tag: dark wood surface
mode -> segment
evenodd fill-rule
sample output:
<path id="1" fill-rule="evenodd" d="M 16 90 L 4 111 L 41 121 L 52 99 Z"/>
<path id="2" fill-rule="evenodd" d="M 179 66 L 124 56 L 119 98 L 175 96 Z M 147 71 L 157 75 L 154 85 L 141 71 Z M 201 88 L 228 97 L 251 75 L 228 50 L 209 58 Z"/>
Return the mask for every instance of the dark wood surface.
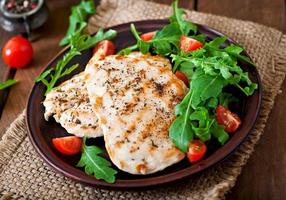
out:
<path id="1" fill-rule="evenodd" d="M 286 136 L 285 132 L 286 128 L 286 100 L 286 95 L 283 90 L 286 86 L 286 82 L 284 82 L 282 87 L 282 92 L 276 99 L 274 108 L 271 113 L 263 135 L 256 147 L 247 164 L 243 169 L 234 188 L 230 192 L 227 196 L 227 199 L 284 199 L 286 196 L 285 184 L 286 186 L 286 158 L 284 155 L 286 152 Z M 15 77 L 20 83 L 11 88 L 0 122 L 0 136 L 3 134 L 6 128 L 26 106 L 27 97 L 36 77 L 51 58 L 61 49 L 58 45 L 59 40 L 64 36 L 67 26 L 70 6 L 79 0 L 48 0 L 47 3 L 50 9 L 51 13 L 50 17 L 46 25 L 37 31 L 34 35 L 40 35 L 39 39 L 33 42 L 33 47 L 35 52 L 34 59 L 29 67 L 21 70 L 17 70 Z M 180 5 L 186 8 L 193 9 L 195 5 L 197 6 L 198 11 L 216 14 L 234 18 L 253 21 L 259 23 L 276 28 L 284 32 L 286 31 L 286 13 L 285 0 L 242 0 L 238 1 L 226 0 L 197 0 L 197 5 L 194 1 L 186 0 L 181 0 Z M 0 80 L 3 81 L 8 74 L 8 70 L 1 58 L 0 63 Z M 0 29 L 0 44 L 2 49 L 3 45 L 11 35 Z M 170 4 L 171 0 L 153 0 L 161 3 Z"/>

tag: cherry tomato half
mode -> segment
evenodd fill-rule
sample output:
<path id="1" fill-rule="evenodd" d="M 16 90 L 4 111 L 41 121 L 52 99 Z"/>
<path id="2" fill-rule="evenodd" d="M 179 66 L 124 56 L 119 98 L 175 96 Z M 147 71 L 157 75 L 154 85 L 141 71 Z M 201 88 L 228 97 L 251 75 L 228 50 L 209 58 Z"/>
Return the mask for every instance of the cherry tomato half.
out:
<path id="1" fill-rule="evenodd" d="M 202 43 L 192 38 L 182 35 L 179 42 L 179 48 L 183 51 L 187 53 L 193 51 L 202 47 L 203 45 Z"/>
<path id="2" fill-rule="evenodd" d="M 4 46 L 4 47 L 2 51 L 2 56 L 5 63 L 12 68 L 22 68 L 26 66 L 32 59 L 33 53 L 33 49 L 31 43 L 26 39 L 20 36 L 18 36 L 11 38 Z"/>
<path id="3" fill-rule="evenodd" d="M 109 55 L 113 55 L 115 52 L 115 46 L 113 42 L 109 40 L 104 40 L 100 42 L 94 47 L 93 52 L 93 54 L 97 54 L 101 56 L 102 57 L 108 56 Z"/>
<path id="4" fill-rule="evenodd" d="M 219 105 L 216 110 L 217 118 L 217 122 L 220 124 L 225 126 L 225 131 L 229 133 L 231 133 L 235 132 L 238 128 L 240 126 L 241 122 L 240 118 L 234 113 L 233 113 L 223 106 L 221 105 Z"/>
<path id="5" fill-rule="evenodd" d="M 178 78 L 184 82 L 187 87 L 189 87 L 189 81 L 186 75 L 182 72 L 178 70 L 175 72 L 175 74 L 177 77 Z"/>
<path id="6" fill-rule="evenodd" d="M 154 36 L 156 33 L 156 31 L 152 31 L 154 32 L 143 33 L 145 34 L 140 35 L 140 38 L 144 41 L 148 41 L 152 40 Z"/>
<path id="7" fill-rule="evenodd" d="M 53 144 L 56 149 L 61 153 L 65 155 L 74 155 L 80 152 L 81 151 L 82 143 L 82 139 L 78 137 L 74 136 L 66 136 L 68 137 L 53 138 L 52 141 Z"/>
<path id="8" fill-rule="evenodd" d="M 189 149 L 187 153 L 187 156 L 190 162 L 193 163 L 198 161 L 202 159 L 205 154 L 207 150 L 207 146 L 202 142 L 199 140 L 192 140 L 189 145 Z"/>

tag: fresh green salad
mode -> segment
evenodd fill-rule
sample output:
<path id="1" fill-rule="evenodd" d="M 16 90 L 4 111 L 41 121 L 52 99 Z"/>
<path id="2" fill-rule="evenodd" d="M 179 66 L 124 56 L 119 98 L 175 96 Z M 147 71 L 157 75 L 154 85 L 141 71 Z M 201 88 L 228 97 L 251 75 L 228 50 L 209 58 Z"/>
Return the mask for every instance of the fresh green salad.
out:
<path id="1" fill-rule="evenodd" d="M 234 97 L 223 90 L 227 86 L 231 85 L 237 88 L 247 96 L 252 95 L 258 85 L 250 80 L 248 74 L 242 70 L 238 64 L 238 60 L 254 65 L 249 58 L 241 54 L 243 52 L 243 48 L 233 44 L 226 47 L 222 47 L 227 38 L 225 37 L 219 37 L 207 42 L 205 35 L 199 33 L 196 25 L 185 19 L 185 13 L 183 9 L 178 8 L 178 2 L 176 1 L 172 4 L 173 14 L 169 19 L 169 23 L 160 30 L 153 32 L 153 35 L 146 39 L 146 35 L 140 35 L 133 23 L 130 28 L 137 41 L 135 45 L 125 48 L 118 53 L 123 54 L 127 54 L 134 50 L 138 50 L 145 54 L 149 52 L 153 54 L 158 54 L 168 57 L 172 60 L 173 72 L 180 72 L 178 78 L 185 79 L 180 77 L 187 77 L 189 84 L 189 91 L 181 103 L 176 106 L 175 110 L 176 118 L 169 130 L 171 139 L 178 148 L 185 152 L 189 152 L 189 145 L 192 140 L 197 139 L 203 142 L 209 141 L 213 138 L 217 139 L 222 145 L 230 138 L 227 132 L 234 132 L 233 128 L 238 128 L 240 121 L 236 115 L 231 112 L 231 120 L 226 120 L 225 124 L 218 122 L 224 119 L 217 120 L 218 105 L 220 105 L 227 109 L 230 102 L 237 101 Z M 225 127 L 226 124 L 233 126 L 229 131 Z"/>
<path id="2" fill-rule="evenodd" d="M 238 61 L 244 62 L 254 65 L 250 59 L 242 54 L 243 48 L 234 44 L 226 45 L 227 37 L 219 37 L 211 39 L 200 33 L 197 26 L 186 19 L 185 10 L 178 8 L 178 2 L 174 1 L 172 5 L 173 13 L 169 18 L 169 22 L 162 29 L 154 30 L 153 32 L 143 33 L 138 32 L 135 25 L 131 24 L 130 29 L 136 39 L 136 43 L 121 50 L 118 54 L 126 55 L 134 51 L 139 51 L 144 54 L 161 55 L 169 58 L 172 64 L 172 70 L 175 75 L 184 82 L 189 89 L 182 101 L 175 108 L 175 119 L 169 129 L 169 136 L 177 148 L 186 153 L 189 160 L 192 163 L 196 162 L 203 158 L 207 150 L 207 141 L 216 140 L 222 145 L 226 143 L 231 135 L 240 127 L 241 121 L 238 115 L 230 111 L 229 104 L 239 100 L 226 90 L 227 87 L 236 87 L 241 94 L 248 96 L 252 95 L 257 88 L 257 84 L 252 82 L 247 73 L 238 65 Z M 69 49 L 63 59 L 58 62 L 54 68 L 51 68 L 40 75 L 37 81 L 45 84 L 47 88 L 46 93 L 50 92 L 55 86 L 59 79 L 71 73 L 79 65 L 77 64 L 67 68 L 66 66 L 74 56 L 80 55 L 82 51 L 97 45 L 96 50 L 101 49 L 101 54 L 108 55 L 113 54 L 116 46 L 109 40 L 116 36 L 116 31 L 112 30 L 105 31 L 99 30 L 96 35 L 90 36 L 83 34 L 83 30 L 86 25 L 85 21 L 88 15 L 95 12 L 93 1 L 85 1 L 72 9 L 72 14 L 70 18 L 70 26 L 66 36 L 61 42 L 62 45 L 68 45 Z M 82 140 L 74 136 L 67 138 L 55 138 L 54 146 L 61 152 L 70 155 L 77 153 L 81 151 L 81 158 L 77 166 L 85 168 L 85 172 L 89 175 L 93 175 L 98 179 L 102 179 L 110 183 L 115 181 L 116 170 L 112 169 L 111 163 L 103 158 L 99 156 L 103 151 L 96 146 L 86 146 L 86 137 Z M 66 151 L 63 147 L 63 143 L 68 144 L 67 140 L 72 140 L 72 150 Z"/>

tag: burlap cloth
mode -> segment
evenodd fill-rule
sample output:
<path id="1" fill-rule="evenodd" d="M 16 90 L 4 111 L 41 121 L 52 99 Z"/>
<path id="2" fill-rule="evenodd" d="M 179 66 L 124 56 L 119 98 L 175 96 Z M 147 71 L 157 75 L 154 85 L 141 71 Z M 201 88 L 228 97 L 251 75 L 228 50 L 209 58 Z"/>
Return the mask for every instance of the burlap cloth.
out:
<path id="1" fill-rule="evenodd" d="M 219 199 L 224 197 L 225 193 L 233 187 L 237 178 L 246 162 L 253 150 L 255 144 L 259 139 L 263 131 L 276 96 L 279 92 L 280 88 L 285 76 L 286 66 L 286 36 L 277 30 L 253 23 L 239 20 L 191 11 L 189 15 L 194 22 L 205 24 L 218 30 L 229 36 L 246 48 L 247 51 L 257 65 L 263 84 L 263 99 L 261 113 L 254 129 L 248 138 L 234 154 L 225 161 L 205 171 L 179 183 L 152 190 L 140 191 L 113 191 L 105 190 L 89 187 L 73 181 L 53 171 L 50 167 L 46 165 L 34 150 L 27 137 L 27 131 L 24 119 L 24 114 L 22 114 L 13 122 L 0 143 L 0 195 L 3 199 L 9 197 L 24 199 L 137 199 Z M 98 27 L 106 27 L 131 21 L 149 19 L 165 18 L 170 15 L 171 11 L 170 7 L 149 2 L 130 0 L 103 0 L 98 8 L 98 13 L 90 19 L 88 29 L 90 32 L 94 32 Z"/>

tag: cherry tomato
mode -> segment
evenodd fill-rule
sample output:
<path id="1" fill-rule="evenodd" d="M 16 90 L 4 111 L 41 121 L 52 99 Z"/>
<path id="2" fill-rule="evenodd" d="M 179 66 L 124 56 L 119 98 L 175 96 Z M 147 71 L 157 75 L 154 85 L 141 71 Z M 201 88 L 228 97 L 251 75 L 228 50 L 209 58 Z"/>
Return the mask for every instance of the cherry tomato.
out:
<path id="1" fill-rule="evenodd" d="M 156 31 L 152 31 L 154 32 L 143 33 L 145 34 L 140 35 L 140 38 L 144 41 L 148 41 L 152 40 L 154 36 L 156 33 Z"/>
<path id="2" fill-rule="evenodd" d="M 102 57 L 108 56 L 109 55 L 113 55 L 115 52 L 115 46 L 113 42 L 109 40 L 104 40 L 100 42 L 94 47 L 93 52 L 94 55 L 95 53 L 101 56 Z"/>
<path id="3" fill-rule="evenodd" d="M 233 113 L 226 108 L 221 105 L 219 105 L 216 110 L 217 118 L 217 122 L 220 124 L 225 126 L 225 131 L 229 133 L 231 133 L 235 132 L 238 128 L 240 126 L 241 122 L 240 118 L 234 113 Z"/>
<path id="4" fill-rule="evenodd" d="M 202 47 L 203 45 L 202 43 L 192 38 L 182 35 L 179 42 L 179 48 L 183 51 L 187 53 L 188 52 L 190 52 Z"/>
<path id="5" fill-rule="evenodd" d="M 31 43 L 26 39 L 20 36 L 15 36 L 17 37 L 12 37 L 4 46 L 3 50 L 2 51 L 2 56 L 5 63 L 12 68 L 22 68 L 26 66 L 32 59 L 33 53 L 33 49 Z"/>
<path id="6" fill-rule="evenodd" d="M 80 152 L 81 151 L 82 143 L 82 139 L 78 137 L 74 136 L 66 136 L 68 137 L 53 138 L 52 141 L 53 144 L 56 149 L 61 153 L 65 155 L 74 155 Z"/>
<path id="7" fill-rule="evenodd" d="M 189 149 L 187 153 L 187 156 L 190 162 L 193 163 L 198 161 L 202 159 L 205 154 L 207 150 L 207 146 L 202 142 L 199 140 L 192 140 L 189 145 Z"/>
<path id="8" fill-rule="evenodd" d="M 175 72 L 175 74 L 177 77 L 178 78 L 184 82 L 187 87 L 189 87 L 189 81 L 186 75 L 182 72 L 178 70 Z"/>

